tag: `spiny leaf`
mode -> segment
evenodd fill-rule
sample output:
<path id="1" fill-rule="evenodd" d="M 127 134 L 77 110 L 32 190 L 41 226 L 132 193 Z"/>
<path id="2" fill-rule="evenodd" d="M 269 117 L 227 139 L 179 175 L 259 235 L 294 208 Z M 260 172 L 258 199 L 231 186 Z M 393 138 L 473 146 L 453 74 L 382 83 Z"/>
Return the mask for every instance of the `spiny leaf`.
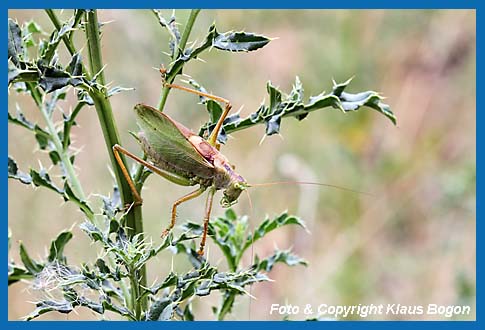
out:
<path id="1" fill-rule="evenodd" d="M 158 319 L 160 321 L 167 321 L 171 319 L 173 315 L 176 304 L 170 303 L 163 309 Z"/>
<path id="2" fill-rule="evenodd" d="M 216 125 L 216 124 L 223 112 L 221 104 L 211 99 L 209 99 L 203 96 L 200 96 L 200 103 L 206 105 L 206 108 L 209 114 L 209 123 L 205 125 L 206 129 L 199 132 L 200 135 L 206 138 L 211 134 Z M 235 122 L 240 120 L 239 112 L 226 117 L 223 123 L 225 125 Z M 206 89 L 194 80 L 191 79 L 187 82 L 193 87 L 198 90 L 204 93 L 207 93 Z M 227 135 L 223 127 L 219 132 L 218 139 L 219 142 L 224 143 L 227 141 Z"/>
<path id="3" fill-rule="evenodd" d="M 248 219 L 246 216 L 238 217 L 233 210 L 229 209 L 223 217 L 218 217 L 209 223 L 209 235 L 220 249 L 223 253 L 230 269 L 235 271 L 245 251 L 255 242 L 263 237 L 270 232 L 285 225 L 295 224 L 305 228 L 304 222 L 300 219 L 294 216 L 290 216 L 286 212 L 272 219 L 266 218 L 254 231 L 254 233 L 248 233 Z M 184 226 L 191 228 L 193 231 L 197 229 L 201 230 L 201 226 L 194 223 L 188 223 Z"/>
<path id="4" fill-rule="evenodd" d="M 227 208 L 224 214 L 224 218 L 232 222 L 236 221 L 238 217 L 237 216 L 236 212 L 231 208 Z"/>
<path id="5" fill-rule="evenodd" d="M 29 271 L 10 262 L 8 264 L 8 284 L 9 286 L 21 280 L 30 279 L 34 278 L 33 277 L 33 276 Z"/>
<path id="6" fill-rule="evenodd" d="M 81 72 L 81 58 L 78 52 L 72 57 L 70 62 L 65 70 L 58 67 L 45 65 L 43 62 L 39 61 L 37 64 L 40 74 L 39 82 L 39 86 L 47 93 L 49 93 L 56 90 L 70 85 L 75 87 L 85 82 L 83 77 L 80 76 Z"/>
<path id="7" fill-rule="evenodd" d="M 203 280 L 197 287 L 195 293 L 198 296 L 206 296 L 210 294 L 210 286 L 212 282 L 211 280 Z"/>
<path id="8" fill-rule="evenodd" d="M 182 68 L 185 63 L 195 58 L 203 52 L 213 46 L 216 49 L 228 51 L 242 51 L 246 52 L 256 50 L 266 45 L 272 39 L 251 33 L 243 32 L 235 32 L 219 33 L 214 23 L 210 27 L 207 35 L 205 41 L 194 48 L 187 48 L 172 64 L 166 75 L 166 80 L 172 82 L 177 74 L 182 73 Z"/>
<path id="9" fill-rule="evenodd" d="M 8 112 L 8 122 L 18 125 L 27 129 L 33 132 L 36 140 L 41 150 L 45 150 L 49 145 L 51 138 L 50 134 L 39 126 L 27 120 L 23 113 L 17 108 L 17 116 L 15 117 Z M 55 164 L 53 157 L 55 155 L 52 155 L 51 158 Z M 52 149 L 54 148 L 49 148 Z"/>
<path id="10" fill-rule="evenodd" d="M 240 32 L 228 32 L 216 36 L 213 41 L 213 46 L 218 49 L 227 51 L 238 52 L 242 51 L 247 52 L 256 50 L 263 47 L 272 40 L 264 36 L 252 33 Z"/>
<path id="11" fill-rule="evenodd" d="M 35 41 L 33 37 L 34 35 L 43 33 L 42 29 L 39 24 L 32 20 L 30 20 L 22 25 L 22 33 L 23 37 L 24 45 L 26 48 L 32 47 L 36 45 Z"/>
<path id="12" fill-rule="evenodd" d="M 105 196 L 101 196 L 103 203 L 103 215 L 107 216 L 109 219 L 113 219 L 115 216 L 117 211 L 121 204 L 121 198 L 119 190 L 117 186 L 116 185 L 113 189 L 112 195 L 111 197 Z M 110 233 L 114 232 L 118 229 L 113 229 L 112 231 L 110 227 L 110 232 Z"/>
<path id="13" fill-rule="evenodd" d="M 9 155 L 8 160 L 8 177 L 11 178 L 16 179 L 25 184 L 30 184 L 32 183 L 32 179 L 30 175 L 19 170 L 16 162 Z"/>
<path id="14" fill-rule="evenodd" d="M 78 101 L 88 105 L 92 106 L 94 105 L 94 101 L 93 100 L 87 91 L 83 90 L 78 90 L 77 93 L 77 97 Z"/>
<path id="15" fill-rule="evenodd" d="M 192 310 L 192 304 L 187 304 L 183 312 L 183 320 L 186 321 L 194 321 L 195 319 Z"/>
<path id="16" fill-rule="evenodd" d="M 8 121 L 14 124 L 21 126 L 30 130 L 33 131 L 35 126 L 34 124 L 27 120 L 24 115 L 20 110 L 21 109 L 17 109 L 17 116 L 15 117 L 10 114 L 10 111 L 8 114 Z M 48 134 L 47 132 L 44 133 Z"/>
<path id="17" fill-rule="evenodd" d="M 59 29 L 55 29 L 52 33 L 48 41 L 44 43 L 42 47 L 39 48 L 40 52 L 39 56 L 42 61 L 50 65 L 53 58 L 60 42 L 65 35 L 66 37 L 73 27 L 74 21 L 75 20 L 71 19 L 63 24 Z"/>
<path id="18" fill-rule="evenodd" d="M 67 181 L 64 182 L 64 186 L 63 193 L 64 191 L 64 196 L 63 196 L 65 201 L 69 201 L 73 202 L 79 206 L 80 210 L 84 213 L 89 217 L 90 217 L 94 214 L 93 212 L 85 200 L 81 200 L 78 196 L 75 195 Z"/>
<path id="19" fill-rule="evenodd" d="M 30 171 L 30 176 L 32 177 L 32 181 L 35 186 L 41 187 L 45 187 L 60 194 L 64 197 L 64 190 L 60 188 L 55 185 L 51 180 L 49 175 L 45 169 L 41 169 L 38 173 L 36 170 L 32 169 Z"/>
<path id="20" fill-rule="evenodd" d="M 86 201 L 82 200 L 75 195 L 67 181 L 64 182 L 63 188 L 58 187 L 51 179 L 47 171 L 43 168 L 39 171 L 33 170 L 35 169 L 30 169 L 30 175 L 20 172 L 14 160 L 9 157 L 9 178 L 14 178 L 19 180 L 24 183 L 28 184 L 32 183 L 38 187 L 45 187 L 59 194 L 63 197 L 64 201 L 69 201 L 73 202 L 78 205 L 81 211 L 91 218 L 94 214 L 89 206 Z"/>
<path id="21" fill-rule="evenodd" d="M 237 265 L 236 264 L 236 259 L 238 252 L 238 248 L 233 243 L 230 235 L 226 234 L 231 231 L 232 226 L 230 223 L 226 224 L 224 218 L 216 218 L 215 220 L 209 223 L 209 227 L 208 232 L 209 236 L 213 239 L 214 243 L 218 246 L 225 256 L 231 270 L 235 270 Z M 198 233 L 198 237 L 202 232 L 202 226 L 197 223 L 188 222 L 184 224 L 184 228 L 189 228 L 193 234 Z M 188 252 L 193 253 L 190 249 L 187 251 L 183 250 L 184 252 Z M 227 226 L 224 228 L 220 228 L 225 225 Z"/>
<path id="22" fill-rule="evenodd" d="M 10 88 L 10 84 L 18 77 L 19 77 L 22 71 L 13 66 L 10 65 L 10 61 L 9 60 L 8 73 L 8 84 Z"/>
<path id="23" fill-rule="evenodd" d="M 133 314 L 125 307 L 116 305 L 110 301 L 112 300 L 107 297 L 108 296 L 103 296 L 101 299 L 101 303 L 104 310 L 111 311 L 116 313 L 122 316 L 126 316 L 131 318 L 133 320 L 135 319 Z"/>
<path id="24" fill-rule="evenodd" d="M 156 295 L 160 290 L 171 286 L 175 286 L 176 285 L 178 280 L 178 276 L 175 273 L 171 272 L 169 274 L 164 280 L 161 284 L 156 285 L 148 290 L 152 295 Z"/>
<path id="25" fill-rule="evenodd" d="M 122 92 L 125 91 L 130 91 L 135 89 L 133 88 L 127 88 L 119 86 L 115 86 L 115 87 L 109 89 L 107 93 L 107 96 L 110 97 L 117 94 Z"/>
<path id="26" fill-rule="evenodd" d="M 20 256 L 21 260 L 25 267 L 28 272 L 34 275 L 42 271 L 43 267 L 44 267 L 42 264 L 38 263 L 32 259 L 31 258 L 28 253 L 23 243 L 20 243 Z"/>
<path id="27" fill-rule="evenodd" d="M 57 261 L 64 265 L 66 261 L 63 254 L 65 245 L 66 245 L 73 236 L 72 232 L 70 231 L 63 231 L 58 235 L 56 239 L 51 242 L 49 255 L 48 256 L 48 262 L 49 262 Z"/>
<path id="28" fill-rule="evenodd" d="M 295 216 L 289 215 L 285 212 L 279 216 L 272 219 L 267 218 L 257 227 L 252 235 L 248 235 L 244 249 L 246 249 L 255 242 L 263 237 L 272 231 L 283 226 L 294 224 L 298 225 L 306 229 L 304 222 L 299 218 Z"/>
<path id="29" fill-rule="evenodd" d="M 109 268 L 106 264 L 104 260 L 98 258 L 96 261 L 95 265 L 96 265 L 101 273 L 106 274 L 110 274 L 111 272 Z"/>
<path id="30" fill-rule="evenodd" d="M 80 84 L 84 84 L 88 85 L 92 88 L 102 88 L 94 82 L 87 81 L 82 75 L 82 60 L 80 54 L 76 52 L 64 70 L 60 65 L 49 63 L 44 60 L 39 60 L 35 63 L 27 63 L 24 69 L 20 70 L 11 68 L 9 66 L 9 83 L 21 81 L 34 82 L 38 82 L 40 87 L 47 93 L 68 86 L 79 86 Z"/>
<path id="31" fill-rule="evenodd" d="M 65 301 L 61 302 L 49 301 L 41 301 L 36 303 L 36 309 L 31 313 L 27 316 L 25 318 L 26 321 L 29 321 L 42 315 L 48 312 L 54 311 L 66 314 L 70 313 L 74 309 L 73 305 L 69 302 Z"/>
<path id="32" fill-rule="evenodd" d="M 95 241 L 99 241 L 107 243 L 107 239 L 104 235 L 102 231 L 93 224 L 87 221 L 82 223 L 79 227 L 90 237 Z"/>
<path id="33" fill-rule="evenodd" d="M 219 119 L 223 112 L 221 105 L 217 102 L 211 99 L 209 99 L 204 96 L 199 96 L 200 102 L 202 104 L 206 104 L 209 115 L 210 121 L 214 123 Z M 203 93 L 209 94 L 206 89 L 193 79 L 189 79 L 188 82 L 193 88 Z"/>
<path id="34" fill-rule="evenodd" d="M 64 288 L 64 301 L 53 301 L 45 300 L 36 303 L 36 309 L 24 319 L 28 321 L 48 312 L 55 311 L 61 313 L 68 314 L 72 312 L 75 307 L 82 306 L 86 307 L 99 314 L 103 314 L 107 311 L 111 311 L 123 316 L 127 316 L 134 320 L 133 315 L 124 307 L 115 305 L 111 302 L 110 298 L 103 294 L 100 298 L 100 303 L 97 303 L 86 298 L 78 295 L 74 289 Z"/>
<path id="35" fill-rule="evenodd" d="M 32 67 L 26 67 L 29 65 L 23 62 L 21 66 L 26 69 L 21 69 L 15 66 L 12 61 L 9 60 L 8 65 L 8 80 L 9 88 L 12 83 L 18 82 L 14 86 L 18 92 L 26 92 L 25 84 L 19 84 L 22 82 L 34 82 L 38 81 L 39 74 L 36 68 Z"/>
<path id="36" fill-rule="evenodd" d="M 335 83 L 332 92 L 327 94 L 323 93 L 310 97 L 306 104 L 303 99 L 303 86 L 297 76 L 292 90 L 288 96 L 269 82 L 267 84 L 267 91 L 269 95 L 269 105 L 262 104 L 257 111 L 244 118 L 234 117 L 229 121 L 225 121 L 222 130 L 227 134 L 259 124 L 266 124 L 266 135 L 271 135 L 279 133 L 282 119 L 288 117 L 294 117 L 300 120 L 304 119 L 310 112 L 324 108 L 329 107 L 341 110 L 343 112 L 356 111 L 365 106 L 369 107 L 381 113 L 391 120 L 396 125 L 396 118 L 388 105 L 382 102 L 383 97 L 377 93 L 372 91 L 363 92 L 355 94 L 344 92 L 345 89 L 351 81 L 351 79 L 339 84 Z M 200 128 L 199 135 L 206 137 L 215 123 L 212 119 Z M 224 143 L 226 139 L 220 135 L 219 142 Z"/>
<path id="37" fill-rule="evenodd" d="M 162 298 L 153 303 L 147 314 L 147 320 L 152 320 L 171 319 L 174 312 L 185 319 L 193 319 L 191 313 L 183 315 L 188 311 L 175 310 L 177 305 L 195 295 L 200 296 L 204 296 L 209 295 L 211 291 L 218 290 L 233 295 L 248 294 L 244 287 L 253 283 L 269 280 L 267 276 L 257 272 L 255 267 L 246 270 L 235 272 L 218 272 L 216 268 L 206 263 L 202 263 L 200 267 L 181 276 L 171 273 L 166 278 L 162 283 L 151 288 L 147 288 L 142 297 L 151 294 L 155 295 L 163 288 L 175 286 L 173 290 L 169 295 Z"/>
<path id="38" fill-rule="evenodd" d="M 168 298 L 162 298 L 162 299 L 155 301 L 151 306 L 147 314 L 146 319 L 148 321 L 155 321 L 162 320 L 160 319 L 165 309 L 172 304 L 171 300 Z M 164 316 L 166 317 L 166 313 Z"/>
<path id="39" fill-rule="evenodd" d="M 238 217 L 233 209 L 228 209 L 224 216 L 218 217 L 212 220 L 209 224 L 208 234 L 223 253 L 230 269 L 235 271 L 245 251 L 255 242 L 263 237 L 270 232 L 278 228 L 291 224 L 295 224 L 305 228 L 304 222 L 297 217 L 289 215 L 285 212 L 278 216 L 271 219 L 267 217 L 252 233 L 248 232 L 248 220 L 247 216 Z M 202 227 L 196 223 L 188 222 L 183 225 L 185 229 L 194 233 L 201 233 Z M 284 259 L 286 255 L 280 253 L 279 258 Z M 292 256 L 288 255 L 288 262 Z"/>
<path id="40" fill-rule="evenodd" d="M 36 133 L 35 136 L 35 138 L 41 150 L 45 150 L 47 147 L 49 143 L 49 137 L 43 134 L 40 134 Z"/>
<path id="41" fill-rule="evenodd" d="M 227 314 L 231 312 L 235 299 L 236 295 L 234 293 L 230 292 L 226 292 L 223 297 L 223 300 L 220 308 L 218 311 L 217 316 L 218 320 L 223 320 Z"/>
<path id="42" fill-rule="evenodd" d="M 180 42 L 181 36 L 177 26 L 176 19 L 175 15 L 170 16 L 172 17 L 168 21 L 164 18 L 159 10 L 153 10 L 159 21 L 160 25 L 168 31 L 171 37 L 170 40 L 169 44 L 169 48 L 171 52 L 171 57 L 174 58 L 177 49 Z"/>
<path id="43" fill-rule="evenodd" d="M 61 162 L 61 158 L 58 152 L 54 150 L 53 150 L 49 152 L 49 157 L 54 165 L 56 165 Z"/>
<path id="44" fill-rule="evenodd" d="M 9 18 L 8 21 L 8 58 L 18 67 L 20 63 L 20 60 L 22 60 L 24 55 L 24 50 L 22 40 L 21 30 L 17 23 L 13 20 Z"/>
<path id="45" fill-rule="evenodd" d="M 36 22 L 32 20 L 30 20 L 24 24 L 28 33 L 38 34 L 39 33 L 43 33 L 43 31 L 40 25 Z"/>
<path id="46" fill-rule="evenodd" d="M 75 53 L 72 57 L 67 67 L 66 68 L 66 72 L 70 74 L 72 76 L 78 76 L 78 77 L 82 75 L 82 59 L 80 53 Z"/>
<path id="47" fill-rule="evenodd" d="M 275 250 L 274 254 L 262 260 L 257 260 L 255 263 L 255 268 L 258 270 L 263 270 L 267 272 L 270 272 L 276 263 L 283 263 L 289 266 L 301 265 L 306 266 L 308 265 L 307 261 L 301 258 L 294 254 L 292 254 L 290 250 Z"/>

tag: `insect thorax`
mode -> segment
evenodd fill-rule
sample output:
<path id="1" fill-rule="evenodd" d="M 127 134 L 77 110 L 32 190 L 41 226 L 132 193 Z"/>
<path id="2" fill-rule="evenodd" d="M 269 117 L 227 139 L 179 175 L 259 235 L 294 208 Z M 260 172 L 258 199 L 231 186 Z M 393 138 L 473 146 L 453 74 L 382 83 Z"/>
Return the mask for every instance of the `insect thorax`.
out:
<path id="1" fill-rule="evenodd" d="M 231 167 L 225 158 L 220 157 L 219 160 L 222 162 L 215 161 L 214 163 L 218 172 L 220 173 L 220 182 L 218 182 L 215 177 L 214 184 L 217 189 L 224 189 L 223 196 L 221 200 L 221 205 L 224 207 L 228 207 L 235 203 L 239 197 L 242 191 L 247 185 L 245 179 L 234 171 L 233 167 Z M 220 183 L 220 187 L 216 186 Z"/>

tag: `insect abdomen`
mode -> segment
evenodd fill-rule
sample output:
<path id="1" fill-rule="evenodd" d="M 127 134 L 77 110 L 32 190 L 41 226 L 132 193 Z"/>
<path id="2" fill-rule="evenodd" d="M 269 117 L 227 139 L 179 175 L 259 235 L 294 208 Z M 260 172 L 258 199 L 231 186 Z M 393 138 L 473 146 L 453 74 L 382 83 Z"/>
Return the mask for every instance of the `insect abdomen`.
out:
<path id="1" fill-rule="evenodd" d="M 163 154 L 157 153 L 154 149 L 148 142 L 142 131 L 137 135 L 144 153 L 147 155 L 149 161 L 155 166 L 168 172 L 173 173 L 179 176 L 187 179 L 192 181 L 194 185 L 199 184 L 207 187 L 212 185 L 213 178 L 205 178 L 198 176 L 194 173 L 183 169 L 170 162 L 165 159 Z"/>

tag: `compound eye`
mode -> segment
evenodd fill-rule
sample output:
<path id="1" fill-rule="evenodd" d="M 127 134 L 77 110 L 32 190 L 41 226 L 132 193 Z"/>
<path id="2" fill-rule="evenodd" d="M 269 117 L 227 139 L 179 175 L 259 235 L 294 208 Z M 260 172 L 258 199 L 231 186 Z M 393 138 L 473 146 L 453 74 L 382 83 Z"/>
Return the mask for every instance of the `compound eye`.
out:
<path id="1" fill-rule="evenodd" d="M 236 166 L 232 164 L 231 163 L 231 167 L 234 171 L 236 168 Z"/>

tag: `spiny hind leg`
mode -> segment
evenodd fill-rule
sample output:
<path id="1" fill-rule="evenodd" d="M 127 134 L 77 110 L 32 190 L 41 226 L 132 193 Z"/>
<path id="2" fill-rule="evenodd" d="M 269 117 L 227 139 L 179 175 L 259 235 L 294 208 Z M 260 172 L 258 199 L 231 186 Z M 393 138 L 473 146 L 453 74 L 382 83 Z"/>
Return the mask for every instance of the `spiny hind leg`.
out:
<path id="1" fill-rule="evenodd" d="M 136 188 L 134 183 L 128 171 L 119 154 L 122 153 L 126 155 L 135 160 L 140 161 L 140 159 L 136 156 L 117 144 L 112 147 L 115 158 L 122 171 L 123 175 L 125 178 L 132 192 L 134 199 L 134 206 L 142 205 L 143 201 L 139 193 Z M 132 207 L 129 204 L 127 208 Z"/>
<path id="2" fill-rule="evenodd" d="M 204 187 L 200 187 L 200 188 L 182 197 L 176 201 L 174 203 L 172 207 L 171 217 L 171 221 L 169 226 L 162 233 L 161 237 L 163 238 L 172 230 L 175 225 L 176 221 L 176 215 L 177 217 L 176 211 L 178 206 L 183 203 L 199 196 L 204 192 L 206 188 Z"/>
<path id="3" fill-rule="evenodd" d="M 224 110 L 217 122 L 215 127 L 208 139 L 208 142 L 213 146 L 217 146 L 217 138 L 222 127 L 224 121 L 228 115 L 232 107 L 231 102 L 221 97 L 206 93 L 190 88 L 174 84 L 164 83 L 165 88 L 166 87 L 179 89 L 191 93 L 211 99 L 224 104 L 225 105 Z M 162 69 L 160 69 L 163 75 Z"/>
<path id="4" fill-rule="evenodd" d="M 202 239 L 200 244 L 200 248 L 198 252 L 198 256 L 203 256 L 206 242 L 209 221 L 212 208 L 213 201 L 213 197 L 215 193 L 215 189 L 211 188 L 208 194 L 206 201 L 206 207 L 204 220 L 203 225 L 203 232 Z"/>

